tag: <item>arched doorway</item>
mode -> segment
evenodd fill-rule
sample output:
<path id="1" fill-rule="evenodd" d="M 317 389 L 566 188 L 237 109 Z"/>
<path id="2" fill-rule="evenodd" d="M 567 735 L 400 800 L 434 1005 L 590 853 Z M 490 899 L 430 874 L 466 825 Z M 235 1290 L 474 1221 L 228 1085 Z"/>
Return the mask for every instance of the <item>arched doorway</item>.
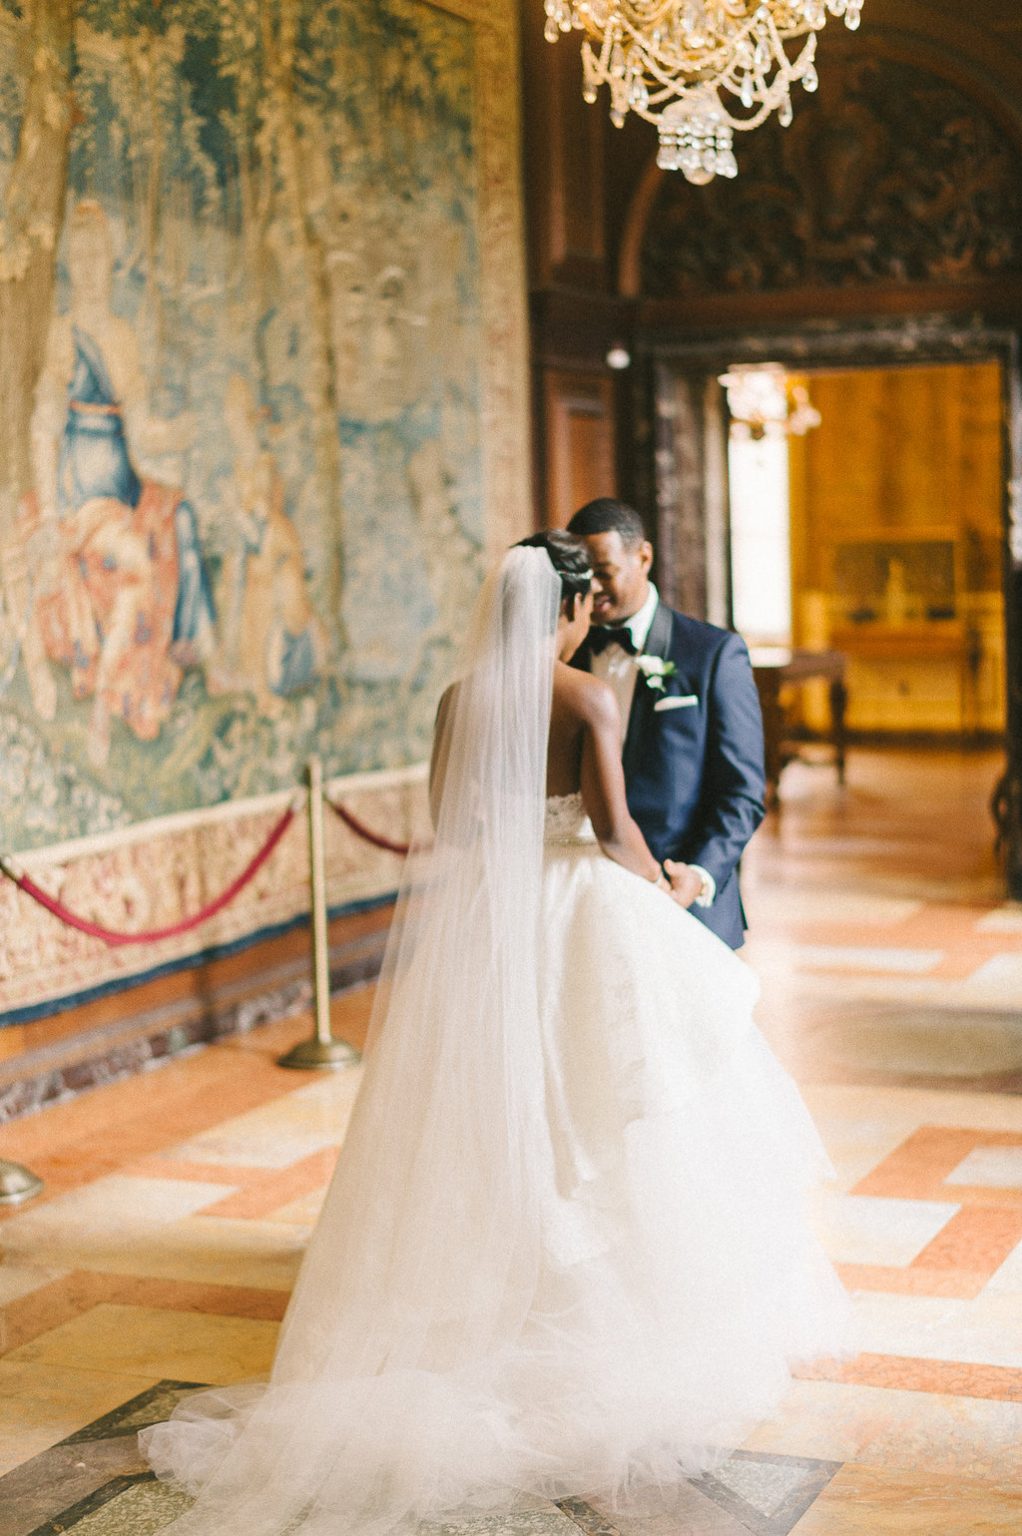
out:
<path id="1" fill-rule="evenodd" d="M 717 376 L 733 365 L 769 359 L 800 372 L 990 366 L 1000 380 L 1000 549 L 1005 668 L 1006 763 L 994 804 L 1010 894 L 1022 897 L 1022 534 L 1017 496 L 1022 477 L 1018 316 L 1022 313 L 1022 125 L 1010 110 L 965 79 L 961 68 L 908 57 L 896 38 L 866 57 L 845 48 L 832 50 L 821 95 L 801 102 L 791 129 L 769 124 L 742 144 L 738 180 L 698 189 L 651 166 L 638 185 L 622 235 L 619 271 L 621 290 L 636 303 L 636 413 L 650 449 L 635 466 L 637 500 L 656 509 L 664 588 L 679 605 L 723 621 L 729 617 L 728 503 L 725 402 Z"/>

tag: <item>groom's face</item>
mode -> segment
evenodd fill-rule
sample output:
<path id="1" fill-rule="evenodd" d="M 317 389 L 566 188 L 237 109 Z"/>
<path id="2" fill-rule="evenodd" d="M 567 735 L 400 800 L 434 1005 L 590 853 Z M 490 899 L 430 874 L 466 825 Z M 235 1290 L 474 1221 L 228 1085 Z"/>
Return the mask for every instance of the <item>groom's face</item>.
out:
<path id="1" fill-rule="evenodd" d="M 640 609 L 648 594 L 648 577 L 653 555 L 652 546 L 645 539 L 634 545 L 626 544 L 617 530 L 588 536 L 585 540 L 593 570 L 593 623 L 600 625 L 612 625 L 625 621 Z"/>

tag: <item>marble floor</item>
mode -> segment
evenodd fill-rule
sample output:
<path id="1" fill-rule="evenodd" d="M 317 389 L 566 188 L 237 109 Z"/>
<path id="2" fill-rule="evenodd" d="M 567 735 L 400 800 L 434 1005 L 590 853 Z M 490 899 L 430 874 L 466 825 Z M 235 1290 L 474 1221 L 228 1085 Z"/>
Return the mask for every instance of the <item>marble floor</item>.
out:
<path id="1" fill-rule="evenodd" d="M 761 831 L 745 863 L 752 937 L 746 954 L 763 979 L 762 1026 L 800 1081 L 838 1170 L 820 1209 L 826 1244 L 856 1300 L 864 1352 L 852 1362 L 802 1371 L 782 1408 L 714 1475 L 688 1484 L 677 1506 L 640 1526 L 644 1536 L 994 1536 L 1022 1532 L 1022 908 L 1000 900 L 985 808 L 998 766 L 992 755 L 853 753 L 844 792 L 827 769 L 792 765 L 783 781 L 784 809 Z M 281 1071 L 275 1058 L 310 1026 L 292 1017 L 172 1060 L 147 1075 L 88 1092 L 3 1128 L 0 1155 L 28 1163 L 47 1181 L 44 1196 L 0 1218 L 0 1536 L 141 1536 L 161 1530 L 182 1501 L 150 1478 L 137 1456 L 134 1434 L 194 1383 L 238 1381 L 266 1370 L 285 1303 L 358 1086 L 358 1069 L 325 1076 Z M 473 1527 L 474 1536 L 638 1536 L 639 1526 L 581 1498 Z M 357 1042 L 363 1037 L 371 998 L 365 989 L 334 1000 L 335 1032 Z"/>

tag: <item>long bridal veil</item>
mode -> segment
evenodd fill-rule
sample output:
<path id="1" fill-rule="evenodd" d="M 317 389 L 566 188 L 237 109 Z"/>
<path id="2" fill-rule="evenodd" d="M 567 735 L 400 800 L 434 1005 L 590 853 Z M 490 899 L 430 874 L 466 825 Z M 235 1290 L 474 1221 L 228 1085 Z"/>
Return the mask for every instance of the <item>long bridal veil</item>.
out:
<path id="1" fill-rule="evenodd" d="M 501 1498 L 519 1460 L 507 1404 L 524 1367 L 515 1347 L 535 1294 L 541 1258 L 541 1219 L 536 1204 L 550 1150 L 545 1120 L 537 962 L 546 758 L 560 584 L 544 549 L 511 550 L 483 586 L 459 680 L 448 697 L 435 754 L 439 791 L 433 849 L 409 862 L 372 1021 L 363 1083 L 336 1171 L 285 1319 L 269 1384 L 202 1393 L 142 1438 L 153 1467 L 198 1495 L 194 1507 L 169 1528 L 177 1536 L 376 1536 L 414 1528 L 421 1518 Z"/>

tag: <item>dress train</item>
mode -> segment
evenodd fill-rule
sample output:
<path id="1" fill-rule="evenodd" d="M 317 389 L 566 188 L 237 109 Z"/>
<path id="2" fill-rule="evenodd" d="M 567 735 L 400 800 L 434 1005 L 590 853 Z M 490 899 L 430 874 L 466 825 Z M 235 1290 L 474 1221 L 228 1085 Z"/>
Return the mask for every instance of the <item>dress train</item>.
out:
<path id="1" fill-rule="evenodd" d="M 389 1090 L 386 1030 L 374 1054 L 339 1166 L 289 1309 L 270 1385 L 203 1393 L 142 1437 L 154 1469 L 202 1496 L 171 1529 L 176 1536 L 397 1536 L 431 1520 L 511 1507 L 523 1498 L 663 1490 L 718 1463 L 779 1405 L 795 1363 L 848 1350 L 849 1301 L 812 1232 L 808 1203 L 830 1166 L 805 1105 L 751 1020 L 758 984 L 744 961 L 662 893 L 602 856 L 577 795 L 547 801 L 538 986 L 541 1046 L 524 1096 L 528 1158 L 520 1185 L 488 1189 L 486 1140 L 497 1128 L 479 1123 L 476 1144 L 443 1148 L 445 1064 L 423 1062 L 418 1101 L 403 1103 L 386 1141 L 374 1129 L 373 1101 Z M 473 1269 L 472 1231 L 487 1233 L 480 1273 Z M 415 1184 L 417 1152 L 433 1170 L 429 1187 Z M 428 1338 L 415 1333 L 416 1308 L 430 1316 Z"/>

